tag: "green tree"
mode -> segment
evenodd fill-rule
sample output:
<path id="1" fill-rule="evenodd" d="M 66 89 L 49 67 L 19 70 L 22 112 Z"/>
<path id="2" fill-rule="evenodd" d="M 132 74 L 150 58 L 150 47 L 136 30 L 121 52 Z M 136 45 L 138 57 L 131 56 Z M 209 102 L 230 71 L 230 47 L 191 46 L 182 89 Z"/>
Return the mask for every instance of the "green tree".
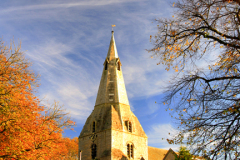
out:
<path id="1" fill-rule="evenodd" d="M 187 148 L 183 146 L 180 146 L 179 151 L 177 152 L 179 152 L 178 156 L 175 156 L 175 160 L 190 160 L 194 157 L 193 156 L 190 152 L 191 151 L 187 150 Z"/>
<path id="2" fill-rule="evenodd" d="M 161 59 L 158 64 L 162 64 L 166 65 L 166 70 L 174 69 L 177 74 L 175 78 L 171 81 L 166 90 L 166 95 L 164 102 L 170 108 L 174 110 L 178 115 L 176 119 L 179 125 L 179 133 L 172 139 L 167 140 L 170 143 L 180 143 L 184 142 L 192 147 L 193 153 L 202 156 L 206 154 L 212 159 L 237 159 L 240 155 L 240 81 L 240 5 L 239 0 L 179 0 L 177 3 L 173 3 L 174 14 L 172 18 L 156 20 L 158 27 L 158 31 L 155 36 L 149 36 L 153 44 L 153 48 L 148 51 L 152 53 L 152 57 Z M 209 57 L 214 57 L 213 62 L 208 62 L 208 66 L 200 68 L 198 64 Z"/>

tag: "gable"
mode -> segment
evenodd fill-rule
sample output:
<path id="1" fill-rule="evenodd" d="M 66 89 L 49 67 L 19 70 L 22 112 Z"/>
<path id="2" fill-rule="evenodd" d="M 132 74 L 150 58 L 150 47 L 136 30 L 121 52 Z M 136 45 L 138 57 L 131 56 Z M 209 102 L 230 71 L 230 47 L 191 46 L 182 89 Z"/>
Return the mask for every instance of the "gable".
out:
<path id="1" fill-rule="evenodd" d="M 175 157 L 176 153 L 171 149 L 168 150 L 164 149 L 157 148 L 148 146 L 148 160 L 175 160 Z"/>

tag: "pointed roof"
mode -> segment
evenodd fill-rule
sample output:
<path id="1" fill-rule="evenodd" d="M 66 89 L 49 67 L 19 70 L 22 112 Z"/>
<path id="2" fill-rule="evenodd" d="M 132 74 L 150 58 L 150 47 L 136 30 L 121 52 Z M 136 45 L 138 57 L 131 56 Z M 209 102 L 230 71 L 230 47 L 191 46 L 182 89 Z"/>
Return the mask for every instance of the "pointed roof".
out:
<path id="1" fill-rule="evenodd" d="M 102 104 L 111 103 L 120 103 L 124 104 L 129 105 L 129 103 L 125 87 L 122 71 L 120 59 L 119 59 L 117 50 L 114 37 L 114 31 L 112 31 L 112 34 L 108 51 L 107 56 L 105 60 L 101 79 L 100 83 L 97 97 L 96 101 L 95 106 Z"/>
<path id="2" fill-rule="evenodd" d="M 94 109 L 91 114 L 88 118 L 81 132 L 80 137 L 88 136 L 92 134 L 91 126 L 93 122 L 97 122 L 96 132 L 101 132 L 109 129 L 114 130 L 127 132 L 129 131 L 127 127 L 126 122 L 131 122 L 132 126 L 132 131 L 133 135 L 143 137 L 144 139 L 148 137 L 147 136 L 144 131 L 140 123 L 137 118 L 131 110 L 129 104 L 122 72 L 121 64 L 120 60 L 118 56 L 113 31 L 112 36 L 110 42 L 109 49 L 105 60 L 98 92 Z M 114 140 L 111 136 L 111 145 Z M 123 136 L 120 140 L 124 140 Z M 88 141 L 84 141 L 84 143 Z"/>
<path id="3" fill-rule="evenodd" d="M 175 160 L 175 154 L 177 157 L 177 154 L 170 148 L 169 150 L 158 148 L 153 147 L 149 146 L 148 147 L 148 160 Z"/>
<path id="4" fill-rule="evenodd" d="M 108 53 L 106 58 L 118 58 L 118 54 L 115 42 L 114 33 L 114 31 L 112 31 L 112 34 L 109 47 Z"/>

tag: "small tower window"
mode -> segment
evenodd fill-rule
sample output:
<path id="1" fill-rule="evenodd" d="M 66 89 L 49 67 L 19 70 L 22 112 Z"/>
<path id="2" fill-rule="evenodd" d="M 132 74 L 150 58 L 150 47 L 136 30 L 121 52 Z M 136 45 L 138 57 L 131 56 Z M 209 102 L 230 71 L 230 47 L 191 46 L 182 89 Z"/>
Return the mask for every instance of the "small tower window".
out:
<path id="1" fill-rule="evenodd" d="M 130 157 L 130 144 L 127 144 L 127 156 Z"/>
<path id="2" fill-rule="evenodd" d="M 128 131 L 131 132 L 132 132 L 132 126 L 131 122 L 129 122 Z"/>
<path id="3" fill-rule="evenodd" d="M 108 64 L 106 61 L 105 66 L 105 70 L 107 70 Z"/>
<path id="4" fill-rule="evenodd" d="M 119 70 L 120 72 L 121 67 L 121 63 L 119 58 L 116 59 L 117 70 Z"/>
<path id="5" fill-rule="evenodd" d="M 125 122 L 127 129 L 128 132 L 132 132 L 132 123 L 129 121 L 127 121 Z"/>
<path id="6" fill-rule="evenodd" d="M 95 159 L 97 154 L 97 148 L 96 144 L 92 144 L 91 149 L 92 152 L 91 153 L 92 159 Z"/>
<path id="7" fill-rule="evenodd" d="M 131 145 L 130 154 L 130 158 L 133 158 L 133 144 Z"/>
<path id="8" fill-rule="evenodd" d="M 127 144 L 127 155 L 129 158 L 133 158 L 134 156 L 134 145 L 132 144 Z"/>
<path id="9" fill-rule="evenodd" d="M 109 61 L 108 58 L 107 58 L 104 63 L 104 67 L 106 71 L 108 69 L 108 65 Z"/>
<path id="10" fill-rule="evenodd" d="M 95 132 L 96 126 L 96 122 L 94 121 L 93 120 L 92 131 L 94 134 Z"/>
<path id="11" fill-rule="evenodd" d="M 121 64 L 119 60 L 118 62 L 118 67 L 116 68 L 120 71 Z"/>

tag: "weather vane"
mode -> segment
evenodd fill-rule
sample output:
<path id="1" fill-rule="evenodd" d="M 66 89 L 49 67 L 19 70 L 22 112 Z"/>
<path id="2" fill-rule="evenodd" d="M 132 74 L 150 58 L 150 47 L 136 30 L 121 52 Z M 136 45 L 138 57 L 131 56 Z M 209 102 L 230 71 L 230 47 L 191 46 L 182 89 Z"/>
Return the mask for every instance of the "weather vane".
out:
<path id="1" fill-rule="evenodd" d="M 112 30 L 113 32 L 113 27 L 116 27 L 116 25 L 110 25 L 112 26 Z"/>

